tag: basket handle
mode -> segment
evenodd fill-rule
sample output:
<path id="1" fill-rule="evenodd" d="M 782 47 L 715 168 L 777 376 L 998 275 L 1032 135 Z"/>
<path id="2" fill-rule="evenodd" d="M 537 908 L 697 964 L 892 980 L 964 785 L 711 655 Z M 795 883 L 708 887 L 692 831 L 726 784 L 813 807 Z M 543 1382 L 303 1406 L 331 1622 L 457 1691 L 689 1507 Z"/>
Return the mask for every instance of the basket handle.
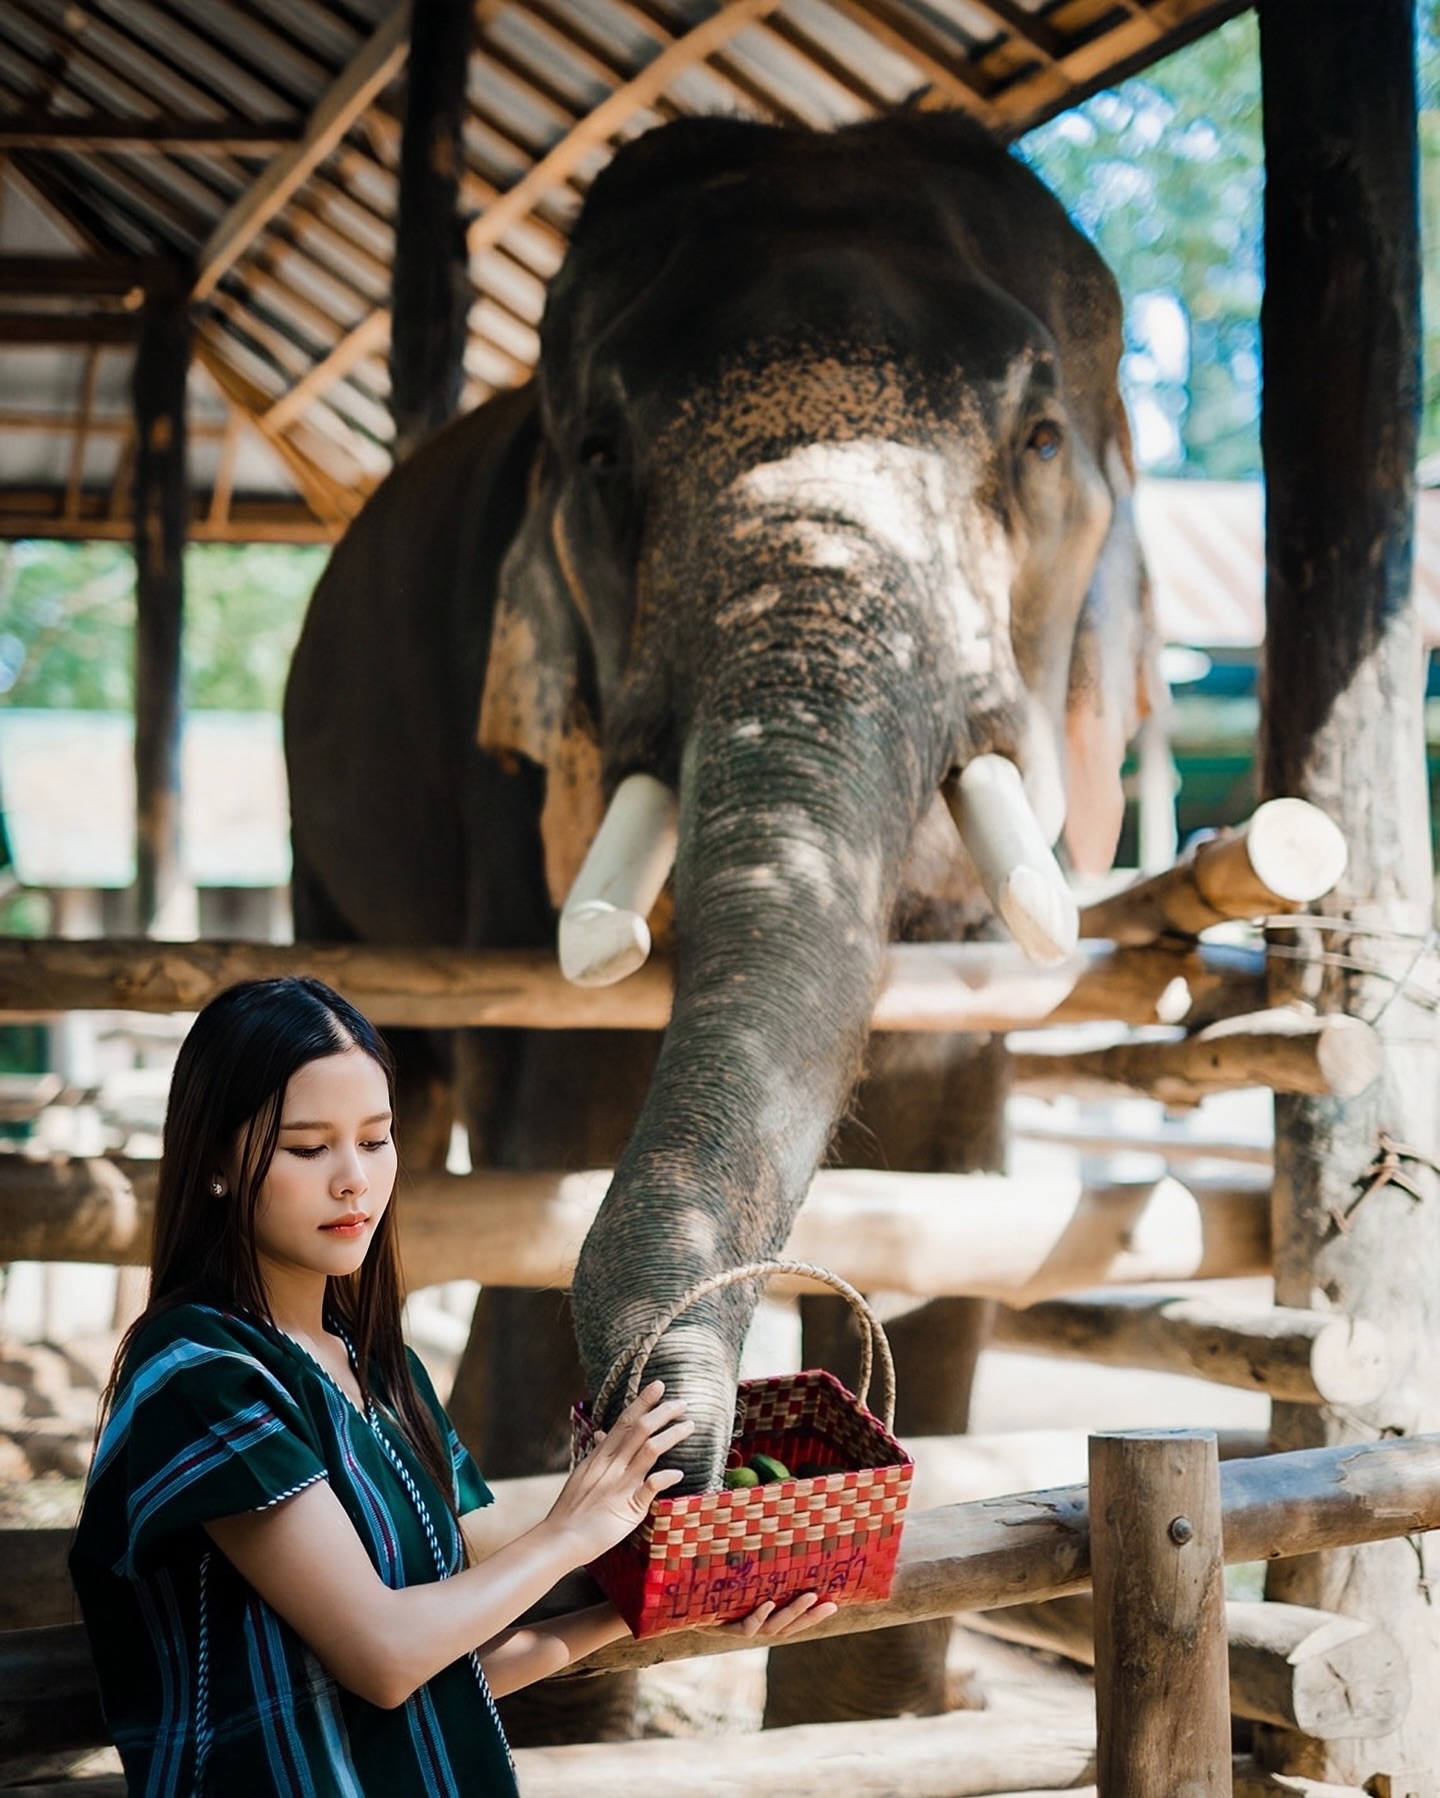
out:
<path id="1" fill-rule="evenodd" d="M 828 1285 L 846 1300 L 861 1327 L 861 1360 L 857 1398 L 863 1407 L 867 1402 L 873 1367 L 879 1367 L 881 1418 L 887 1431 L 893 1431 L 896 1392 L 893 1359 L 882 1325 L 862 1295 L 843 1278 L 824 1268 L 799 1261 L 776 1259 L 742 1265 L 709 1277 L 690 1287 L 645 1335 L 634 1340 L 611 1367 L 594 1400 L 592 1416 L 601 1418 L 623 1376 L 626 1382 L 622 1408 L 632 1404 L 638 1393 L 642 1371 L 664 1333 L 688 1308 L 712 1293 L 741 1282 L 783 1274 L 803 1277 Z"/>

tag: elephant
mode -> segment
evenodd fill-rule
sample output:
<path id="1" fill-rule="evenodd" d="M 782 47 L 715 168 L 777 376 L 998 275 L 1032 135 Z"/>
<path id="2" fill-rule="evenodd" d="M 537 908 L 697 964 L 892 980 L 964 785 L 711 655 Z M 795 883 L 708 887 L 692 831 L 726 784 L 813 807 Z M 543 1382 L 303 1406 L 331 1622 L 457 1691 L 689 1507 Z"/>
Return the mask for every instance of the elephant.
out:
<path id="1" fill-rule="evenodd" d="M 541 1347 L 568 1332 L 556 1296 L 485 1293 L 475 1328 L 489 1343 L 479 1394 L 486 1473 L 530 1472 L 562 1455 L 564 1411 L 578 1384 L 590 1393 L 666 1305 L 710 1273 L 775 1255 L 823 1158 L 924 1170 L 998 1164 L 999 1046 L 958 1036 L 870 1039 L 869 1024 L 890 941 L 993 935 L 997 923 L 942 793 L 978 757 L 999 754 L 1020 769 L 1037 824 L 1080 871 L 1109 867 L 1124 810 L 1120 771 L 1128 739 L 1156 696 L 1153 624 L 1132 518 L 1133 458 L 1117 382 L 1123 315 L 1115 280 L 1057 200 L 1021 161 L 963 116 L 912 110 L 825 133 L 719 117 L 674 120 L 627 143 L 593 183 L 546 301 L 536 379 L 446 426 L 390 474 L 339 543 L 311 601 L 284 702 L 299 938 L 511 948 L 545 945 L 616 788 L 645 774 L 675 797 L 673 882 L 656 915 L 674 961 L 674 1010 L 665 1034 L 483 1031 L 399 1040 L 401 1145 L 410 1160 L 443 1154 L 453 1090 L 478 1162 L 533 1167 L 615 1164 L 614 1180 L 580 1255 L 571 1301 L 580 1366 Z M 697 1424 L 676 1457 L 689 1490 L 716 1484 L 730 1434 L 740 1346 L 758 1295 L 754 1286 L 718 1293 L 674 1324 L 649 1360 Z M 948 1348 L 917 1328 L 910 1428 L 963 1428 L 974 1306 L 948 1300 Z"/>

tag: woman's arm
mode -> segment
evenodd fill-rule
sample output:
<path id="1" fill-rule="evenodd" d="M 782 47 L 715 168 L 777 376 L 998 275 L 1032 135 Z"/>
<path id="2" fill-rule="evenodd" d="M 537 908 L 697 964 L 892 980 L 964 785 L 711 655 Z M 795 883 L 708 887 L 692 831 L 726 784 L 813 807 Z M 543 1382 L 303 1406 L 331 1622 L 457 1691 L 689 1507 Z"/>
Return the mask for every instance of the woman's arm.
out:
<path id="1" fill-rule="evenodd" d="M 613 1606 L 607 1602 L 504 1632 L 481 1649 L 481 1661 L 493 1696 L 499 1697 L 560 1671 L 614 1641 L 627 1637 L 630 1631 Z M 830 1617 L 837 1608 L 833 1601 L 821 1601 L 810 1591 L 778 1609 L 772 1600 L 763 1602 L 753 1613 L 732 1623 L 708 1626 L 711 1633 L 771 1641 Z"/>
<path id="2" fill-rule="evenodd" d="M 682 1477 L 678 1470 L 653 1471 L 656 1460 L 693 1430 L 677 1401 L 662 1403 L 662 1388 L 657 1381 L 647 1388 L 570 1476 L 545 1520 L 452 1579 L 392 1590 L 381 1579 L 329 1483 L 321 1482 L 267 1509 L 214 1520 L 206 1530 L 245 1580 L 291 1625 L 340 1684 L 379 1706 L 395 1707 L 432 1676 L 476 1646 L 498 1636 L 563 1577 L 624 1537 L 644 1518 L 655 1496 Z"/>

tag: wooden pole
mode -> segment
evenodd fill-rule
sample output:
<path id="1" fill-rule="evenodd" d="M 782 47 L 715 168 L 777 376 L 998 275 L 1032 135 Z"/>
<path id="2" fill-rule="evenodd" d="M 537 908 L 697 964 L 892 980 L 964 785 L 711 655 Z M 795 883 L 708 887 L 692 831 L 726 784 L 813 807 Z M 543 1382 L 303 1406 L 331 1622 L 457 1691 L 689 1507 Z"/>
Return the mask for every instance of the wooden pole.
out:
<path id="1" fill-rule="evenodd" d="M 1232 1786 L 1219 1463 L 1214 1435 L 1203 1430 L 1096 1435 L 1091 1438 L 1091 1550 L 1094 1587 L 1098 1798 L 1229 1798 Z"/>
<path id="2" fill-rule="evenodd" d="M 391 408 L 395 427 L 394 458 L 401 461 L 423 437 L 456 415 L 461 397 L 470 295 L 465 221 L 459 211 L 468 61 L 474 37 L 475 0 L 413 0 L 400 166 L 390 332 Z"/>
<path id="3" fill-rule="evenodd" d="M 133 379 L 136 444 L 133 539 L 136 568 L 135 768 L 136 772 L 136 900 L 138 929 L 148 932 L 178 883 L 183 571 L 188 505 L 186 486 L 186 384 L 191 348 L 191 327 L 182 283 L 152 291 L 144 308 Z"/>
<path id="4" fill-rule="evenodd" d="M 1349 851 L 1348 871 L 1323 909 L 1347 927 L 1283 931 L 1289 993 L 1373 1021 L 1384 1046 L 1385 1072 L 1368 1092 L 1352 1100 L 1277 1098 L 1274 1224 L 1277 1303 L 1309 1306 L 1316 1291 L 1349 1316 L 1381 1324 L 1392 1347 L 1391 1380 L 1375 1398 L 1340 1411 L 1276 1404 L 1272 1422 L 1278 1449 L 1430 1431 L 1439 1425 L 1440 1192 L 1426 1160 L 1436 1159 L 1440 1067 L 1433 1010 L 1413 1002 L 1405 980 L 1432 921 L 1433 899 L 1422 704 L 1424 656 L 1411 591 L 1413 486 L 1420 368 L 1414 7 L 1409 0 L 1261 0 L 1259 11 L 1266 149 L 1263 445 L 1267 485 L 1267 628 L 1261 754 L 1262 791 L 1312 800 L 1339 824 Z M 1402 1645 L 1416 1698 L 1401 1729 L 1383 1737 L 1319 1746 L 1297 1735 L 1262 1732 L 1261 1755 L 1279 1771 L 1354 1784 L 1385 1779 L 1394 1794 L 1435 1791 L 1440 1758 L 1440 1607 L 1432 1602 L 1436 1550 L 1425 1542 L 1338 1553 L 1270 1571 L 1269 1597 L 1382 1622 Z M 1381 1135 L 1417 1149 L 1420 1159 L 1395 1164 L 1406 1184 L 1377 1180 Z"/>

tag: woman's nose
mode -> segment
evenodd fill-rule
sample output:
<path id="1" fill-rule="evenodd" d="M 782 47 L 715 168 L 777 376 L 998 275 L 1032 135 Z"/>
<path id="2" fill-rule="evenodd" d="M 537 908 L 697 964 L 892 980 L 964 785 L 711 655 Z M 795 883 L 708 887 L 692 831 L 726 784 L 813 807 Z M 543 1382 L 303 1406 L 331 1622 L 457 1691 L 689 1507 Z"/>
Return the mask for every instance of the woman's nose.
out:
<path id="1" fill-rule="evenodd" d="M 337 1196 L 357 1196 L 369 1188 L 362 1164 L 357 1151 L 344 1152 L 338 1157 L 332 1181 L 332 1192 Z"/>

